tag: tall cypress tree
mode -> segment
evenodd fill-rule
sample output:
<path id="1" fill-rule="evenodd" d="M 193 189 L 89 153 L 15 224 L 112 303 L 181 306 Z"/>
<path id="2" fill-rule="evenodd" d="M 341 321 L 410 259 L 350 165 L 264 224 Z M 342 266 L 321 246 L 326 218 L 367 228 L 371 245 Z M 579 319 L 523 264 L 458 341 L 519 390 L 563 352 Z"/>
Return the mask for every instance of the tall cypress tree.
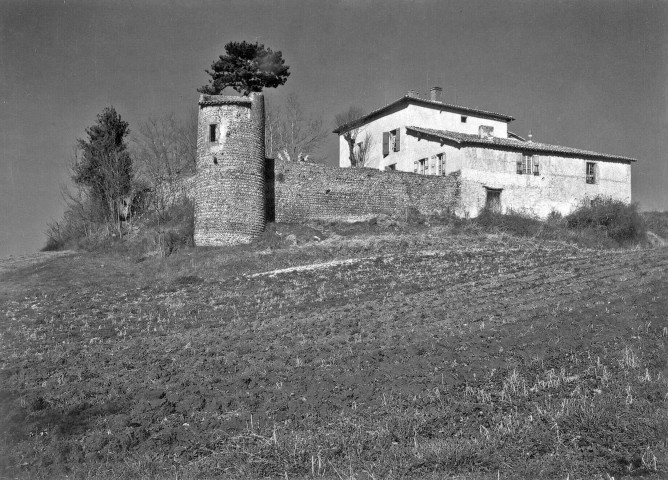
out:
<path id="1" fill-rule="evenodd" d="M 119 205 L 123 198 L 131 192 L 133 175 L 131 158 L 127 149 L 126 138 L 129 133 L 129 124 L 123 120 L 113 107 L 107 107 L 98 115 L 96 124 L 86 129 L 86 139 L 78 139 L 77 146 L 80 154 L 73 168 L 73 181 L 78 185 L 86 189 L 91 200 L 98 209 L 101 216 L 101 220 L 119 222 Z"/>

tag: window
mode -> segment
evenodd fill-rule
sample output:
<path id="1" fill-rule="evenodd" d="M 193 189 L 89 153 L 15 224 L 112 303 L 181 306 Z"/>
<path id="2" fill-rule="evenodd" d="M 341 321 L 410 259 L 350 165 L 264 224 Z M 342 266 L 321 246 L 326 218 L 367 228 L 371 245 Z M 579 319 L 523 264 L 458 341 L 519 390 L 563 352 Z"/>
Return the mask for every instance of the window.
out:
<path id="1" fill-rule="evenodd" d="M 437 155 L 437 161 L 438 167 L 437 174 L 441 176 L 445 176 L 446 175 L 445 170 L 445 153 L 441 153 Z"/>
<path id="2" fill-rule="evenodd" d="M 523 174 L 530 175 L 532 174 L 536 176 L 540 175 L 539 158 L 532 155 L 524 154 L 517 162 L 517 174 Z"/>
<path id="3" fill-rule="evenodd" d="M 461 123 L 467 123 L 467 121 L 468 117 L 463 115 L 461 117 Z"/>
<path id="4" fill-rule="evenodd" d="M 396 129 L 388 132 L 383 132 L 383 155 L 386 156 L 391 152 L 396 152 L 400 151 L 400 129 Z"/>
<path id="5" fill-rule="evenodd" d="M 428 158 L 423 158 L 425 159 L 421 159 L 414 162 L 414 173 L 423 174 L 423 175 L 427 173 L 428 173 Z"/>
<path id="6" fill-rule="evenodd" d="M 597 177 L 596 173 L 597 173 L 596 163 L 592 162 L 586 162 L 586 183 L 589 184 L 593 184 L 597 183 Z"/>
<path id="7" fill-rule="evenodd" d="M 426 175 L 445 175 L 445 153 L 440 153 L 427 158 L 419 159 L 414 162 L 414 173 Z"/>
<path id="8" fill-rule="evenodd" d="M 217 140 L 217 124 L 210 124 L 209 127 L 209 141 L 212 142 L 216 142 Z"/>
<path id="9" fill-rule="evenodd" d="M 390 170 L 395 171 L 396 169 L 396 164 L 391 164 L 386 167 L 387 170 Z"/>

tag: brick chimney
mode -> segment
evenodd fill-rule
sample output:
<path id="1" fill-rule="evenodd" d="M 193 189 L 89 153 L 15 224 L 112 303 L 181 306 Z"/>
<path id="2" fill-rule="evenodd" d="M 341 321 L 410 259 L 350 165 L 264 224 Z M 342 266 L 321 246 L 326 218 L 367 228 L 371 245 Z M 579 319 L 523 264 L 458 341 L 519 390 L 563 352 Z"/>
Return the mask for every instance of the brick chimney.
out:
<path id="1" fill-rule="evenodd" d="M 420 98 L 419 93 L 417 90 L 409 90 L 407 94 L 409 97 L 414 98 Z"/>
<path id="2" fill-rule="evenodd" d="M 437 86 L 435 86 L 430 88 L 430 97 L 431 101 L 438 102 L 442 102 L 442 88 Z"/>

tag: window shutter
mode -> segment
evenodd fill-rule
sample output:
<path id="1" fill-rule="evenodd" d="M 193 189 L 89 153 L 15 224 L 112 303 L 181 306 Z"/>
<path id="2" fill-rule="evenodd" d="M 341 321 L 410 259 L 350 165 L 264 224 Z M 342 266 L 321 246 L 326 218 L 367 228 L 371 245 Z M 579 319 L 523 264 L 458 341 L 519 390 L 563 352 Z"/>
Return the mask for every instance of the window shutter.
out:
<path id="1" fill-rule="evenodd" d="M 536 176 L 540 175 L 539 161 L 539 157 L 538 156 L 534 156 L 533 174 Z"/>
<path id="2" fill-rule="evenodd" d="M 383 155 L 385 156 L 389 154 L 389 132 L 383 132 Z"/>
<path id="3" fill-rule="evenodd" d="M 443 177 L 444 176 L 446 175 L 445 168 L 445 153 L 442 153 L 440 157 L 440 173 Z"/>
<path id="4" fill-rule="evenodd" d="M 517 160 L 516 168 L 517 174 L 522 174 L 523 172 L 523 156 Z"/>
<path id="5" fill-rule="evenodd" d="M 400 151 L 400 129 L 398 129 L 394 132 L 396 132 L 395 141 L 395 151 Z"/>

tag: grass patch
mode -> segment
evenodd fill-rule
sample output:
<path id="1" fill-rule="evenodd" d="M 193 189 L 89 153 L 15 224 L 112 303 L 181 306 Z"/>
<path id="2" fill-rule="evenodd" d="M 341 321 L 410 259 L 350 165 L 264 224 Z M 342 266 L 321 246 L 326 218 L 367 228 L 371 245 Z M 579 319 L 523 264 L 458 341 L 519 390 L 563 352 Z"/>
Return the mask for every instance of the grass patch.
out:
<path id="1" fill-rule="evenodd" d="M 657 235 L 663 239 L 668 241 L 668 212 L 661 212 L 656 211 L 652 212 L 646 212 L 640 213 L 645 223 L 647 230 L 652 232 Z"/>

